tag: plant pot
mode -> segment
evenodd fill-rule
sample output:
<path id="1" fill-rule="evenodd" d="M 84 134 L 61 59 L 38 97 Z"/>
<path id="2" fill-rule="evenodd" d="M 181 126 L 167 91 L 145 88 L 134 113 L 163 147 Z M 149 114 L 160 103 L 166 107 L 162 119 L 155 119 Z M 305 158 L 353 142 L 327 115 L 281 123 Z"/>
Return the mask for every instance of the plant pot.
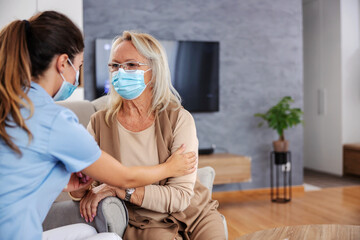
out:
<path id="1" fill-rule="evenodd" d="M 276 140 L 278 141 L 273 141 L 273 147 L 275 152 L 287 152 L 288 150 L 288 146 L 289 144 L 287 140 Z"/>

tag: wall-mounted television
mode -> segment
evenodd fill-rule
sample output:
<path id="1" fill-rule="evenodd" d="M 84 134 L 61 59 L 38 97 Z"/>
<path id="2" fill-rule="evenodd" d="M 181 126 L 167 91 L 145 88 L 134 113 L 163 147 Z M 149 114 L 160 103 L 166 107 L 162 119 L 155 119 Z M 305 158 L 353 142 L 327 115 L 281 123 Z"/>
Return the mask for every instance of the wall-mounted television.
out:
<path id="1" fill-rule="evenodd" d="M 175 88 L 179 93 L 182 98 L 182 104 L 184 108 L 191 112 L 210 112 L 219 111 L 219 42 L 191 41 L 174 41 L 162 40 L 161 43 L 167 53 L 172 82 Z M 96 39 L 96 50 L 95 54 L 96 60 L 96 96 L 99 97 L 105 94 L 109 91 L 110 84 L 107 64 L 109 60 L 110 52 L 112 43 L 112 39 Z"/>

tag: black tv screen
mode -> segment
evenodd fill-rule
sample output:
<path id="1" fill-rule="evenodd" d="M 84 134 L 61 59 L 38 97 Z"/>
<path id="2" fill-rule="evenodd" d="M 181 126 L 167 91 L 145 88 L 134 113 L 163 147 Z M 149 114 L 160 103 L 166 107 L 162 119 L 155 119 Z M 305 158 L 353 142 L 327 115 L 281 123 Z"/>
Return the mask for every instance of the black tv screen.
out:
<path id="1" fill-rule="evenodd" d="M 208 112 L 219 111 L 219 42 L 185 41 L 174 41 L 162 40 L 161 43 L 167 53 L 172 82 L 175 88 L 179 93 L 182 98 L 182 104 L 184 108 L 191 112 Z M 110 83 L 107 65 L 111 49 L 112 39 L 96 39 L 96 93 L 98 98 L 109 91 Z"/>

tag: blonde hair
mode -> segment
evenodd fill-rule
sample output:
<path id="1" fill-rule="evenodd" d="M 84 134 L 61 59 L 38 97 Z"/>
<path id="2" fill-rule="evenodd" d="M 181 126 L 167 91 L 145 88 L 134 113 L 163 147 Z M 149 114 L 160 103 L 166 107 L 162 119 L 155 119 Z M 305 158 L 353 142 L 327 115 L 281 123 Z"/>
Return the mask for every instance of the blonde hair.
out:
<path id="1" fill-rule="evenodd" d="M 165 51 L 157 39 L 148 34 L 131 31 L 124 31 L 122 36 L 115 38 L 112 45 L 110 57 L 110 61 L 111 61 L 115 48 L 124 41 L 130 41 L 141 55 L 145 57 L 148 61 L 149 66 L 152 71 L 152 76 L 151 81 L 153 88 L 153 94 L 152 105 L 150 111 L 153 112 L 157 110 L 162 111 L 166 109 L 170 104 L 176 109 L 181 107 L 181 98 L 178 92 L 176 91 L 171 82 L 171 77 L 167 57 Z M 109 124 L 110 119 L 115 117 L 120 110 L 122 105 L 122 99 L 111 84 L 110 96 L 108 104 L 108 109 L 105 118 L 107 124 Z"/>

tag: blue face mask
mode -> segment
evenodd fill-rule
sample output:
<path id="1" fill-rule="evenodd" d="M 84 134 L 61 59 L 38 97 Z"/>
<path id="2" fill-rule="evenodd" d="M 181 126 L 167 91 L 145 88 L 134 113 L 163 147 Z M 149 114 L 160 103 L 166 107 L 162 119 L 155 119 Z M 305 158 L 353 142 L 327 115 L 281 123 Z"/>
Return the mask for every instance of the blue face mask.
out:
<path id="1" fill-rule="evenodd" d="M 112 84 L 117 93 L 123 98 L 128 100 L 132 100 L 137 98 L 140 96 L 147 86 L 144 81 L 144 73 L 150 70 L 151 69 L 149 69 L 145 71 L 141 70 L 137 70 L 132 72 L 127 72 L 123 69 L 121 67 L 118 71 L 113 73 L 112 76 Z"/>
<path id="2" fill-rule="evenodd" d="M 75 85 L 73 85 L 65 80 L 65 79 L 61 72 L 60 74 L 63 80 L 63 82 L 60 88 L 56 94 L 53 98 L 56 101 L 61 101 L 66 99 L 70 97 L 79 84 L 79 70 L 76 70 L 69 58 L 68 61 L 76 73 L 76 78 Z"/>

